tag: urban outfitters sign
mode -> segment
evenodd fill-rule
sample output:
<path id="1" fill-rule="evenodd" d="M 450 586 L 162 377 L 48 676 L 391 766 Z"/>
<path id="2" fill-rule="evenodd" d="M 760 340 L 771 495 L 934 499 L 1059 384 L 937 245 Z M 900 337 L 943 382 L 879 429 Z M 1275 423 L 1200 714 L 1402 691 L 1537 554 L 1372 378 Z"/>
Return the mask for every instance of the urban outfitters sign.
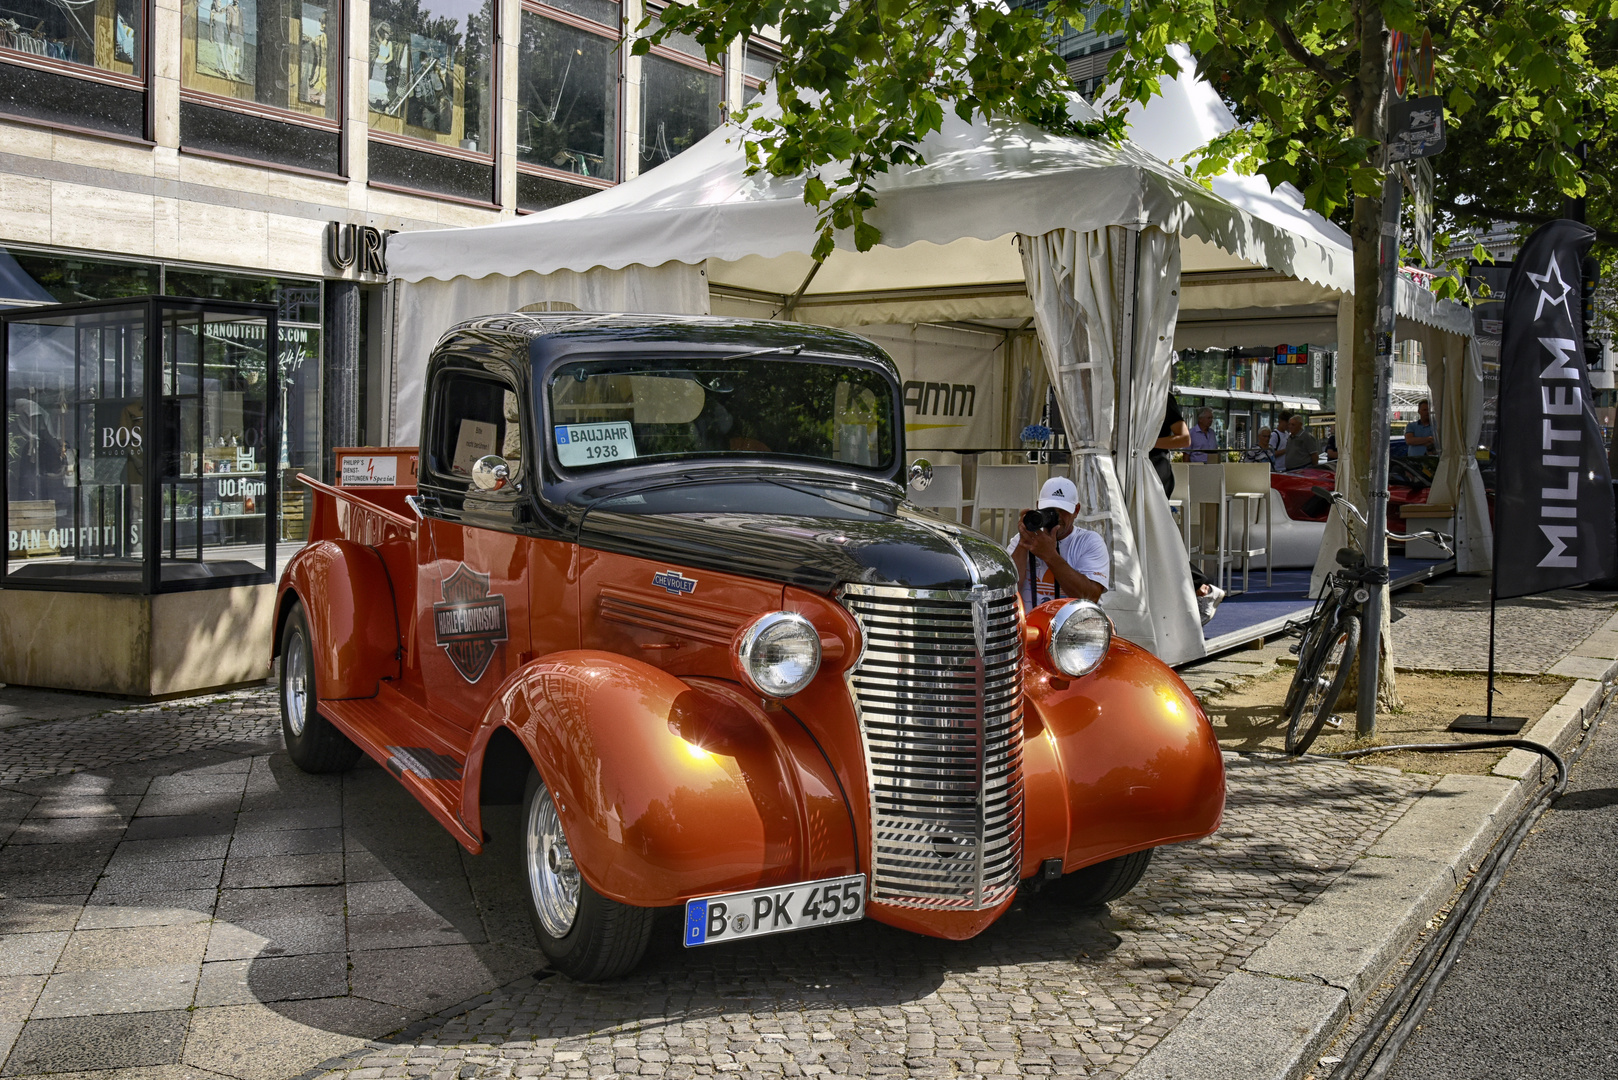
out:
<path id="1" fill-rule="evenodd" d="M 333 271 L 339 274 L 354 270 L 363 276 L 385 277 L 387 273 L 386 262 L 386 238 L 393 233 L 370 226 L 362 226 L 332 221 L 328 224 L 326 235 L 326 258 Z"/>

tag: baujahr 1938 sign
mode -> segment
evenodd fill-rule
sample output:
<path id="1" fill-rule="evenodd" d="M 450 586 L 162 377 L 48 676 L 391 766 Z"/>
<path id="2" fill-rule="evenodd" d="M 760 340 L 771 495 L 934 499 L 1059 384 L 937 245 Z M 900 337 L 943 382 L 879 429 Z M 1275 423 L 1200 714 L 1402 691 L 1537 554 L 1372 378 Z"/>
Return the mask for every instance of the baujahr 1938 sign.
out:
<path id="1" fill-rule="evenodd" d="M 1499 423 L 1496 447 L 1496 583 L 1499 598 L 1522 596 L 1614 576 L 1616 559 L 1613 492 L 1600 427 L 1595 414 L 1585 365 L 1580 314 L 1579 268 L 1595 237 L 1594 229 L 1570 220 L 1556 220 L 1539 227 L 1526 240 L 1515 262 L 1506 293 L 1499 390 Z"/>

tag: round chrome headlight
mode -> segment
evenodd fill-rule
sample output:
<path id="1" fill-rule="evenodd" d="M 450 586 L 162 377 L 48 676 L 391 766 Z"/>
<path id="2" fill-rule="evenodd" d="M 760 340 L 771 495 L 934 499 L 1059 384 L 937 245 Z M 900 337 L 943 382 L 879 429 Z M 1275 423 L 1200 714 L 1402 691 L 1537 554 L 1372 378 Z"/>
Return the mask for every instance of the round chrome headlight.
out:
<path id="1" fill-rule="evenodd" d="M 821 663 L 821 646 L 818 632 L 806 618 L 796 613 L 778 611 L 760 617 L 743 631 L 736 642 L 736 668 L 745 680 L 759 693 L 770 698 L 787 698 L 803 690 L 815 676 Z"/>
<path id="2" fill-rule="evenodd" d="M 1083 676 L 1095 670 L 1106 656 L 1111 644 L 1113 629 L 1110 619 L 1098 605 L 1088 600 L 1073 600 L 1062 607 L 1051 620 L 1048 653 L 1052 662 L 1058 670 L 1071 677 Z"/>

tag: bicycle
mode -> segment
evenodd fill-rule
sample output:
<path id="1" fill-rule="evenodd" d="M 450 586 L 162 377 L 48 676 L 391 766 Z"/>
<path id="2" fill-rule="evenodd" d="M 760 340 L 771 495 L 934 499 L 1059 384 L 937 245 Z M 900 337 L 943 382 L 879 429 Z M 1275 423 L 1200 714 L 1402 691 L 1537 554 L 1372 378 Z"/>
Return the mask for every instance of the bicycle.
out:
<path id="1" fill-rule="evenodd" d="M 1288 628 L 1303 631 L 1297 644 L 1289 650 L 1299 658 L 1282 710 L 1287 719 L 1285 746 L 1288 754 L 1301 755 L 1309 749 L 1334 711 L 1347 682 L 1363 633 L 1364 605 L 1369 601 L 1371 588 L 1379 588 L 1389 582 L 1388 569 L 1368 567 L 1362 553 L 1346 546 L 1335 554 L 1339 569 L 1331 574 L 1309 618 Z M 1330 500 L 1338 511 L 1342 512 L 1352 541 L 1356 523 L 1364 531 L 1368 524 L 1364 516 L 1340 493 L 1317 486 L 1312 489 L 1316 495 Z M 1404 542 L 1425 537 L 1450 552 L 1452 537 L 1429 529 L 1418 533 L 1387 533 L 1388 539 Z"/>

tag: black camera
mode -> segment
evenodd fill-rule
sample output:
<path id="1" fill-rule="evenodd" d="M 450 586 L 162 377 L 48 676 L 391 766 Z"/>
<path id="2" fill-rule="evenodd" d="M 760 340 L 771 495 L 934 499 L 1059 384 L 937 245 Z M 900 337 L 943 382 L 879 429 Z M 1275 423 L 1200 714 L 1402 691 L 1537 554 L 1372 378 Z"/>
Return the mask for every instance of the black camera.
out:
<path id="1" fill-rule="evenodd" d="M 1061 519 L 1059 513 L 1055 508 L 1047 507 L 1039 509 L 1025 511 L 1022 517 L 1022 524 L 1024 529 L 1029 532 L 1051 531 L 1059 526 Z"/>

